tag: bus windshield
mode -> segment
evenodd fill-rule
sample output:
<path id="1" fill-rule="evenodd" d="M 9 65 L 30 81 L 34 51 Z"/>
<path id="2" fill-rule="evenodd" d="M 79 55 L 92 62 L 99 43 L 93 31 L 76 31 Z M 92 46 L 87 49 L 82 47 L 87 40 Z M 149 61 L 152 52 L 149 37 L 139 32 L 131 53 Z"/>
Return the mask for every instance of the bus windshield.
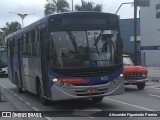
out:
<path id="1" fill-rule="evenodd" d="M 117 64 L 121 63 L 120 59 L 118 62 L 114 59 L 119 58 L 118 53 L 114 53 L 117 51 L 121 51 L 117 44 L 121 44 L 118 35 L 118 31 L 116 30 L 94 30 L 92 31 L 68 31 L 50 32 L 50 41 L 49 54 L 50 66 L 55 69 L 74 69 L 85 68 L 100 67 L 104 67 L 113 66 Z"/>
<path id="2" fill-rule="evenodd" d="M 0 51 L 0 68 L 7 67 L 7 52 L 5 51 Z"/>

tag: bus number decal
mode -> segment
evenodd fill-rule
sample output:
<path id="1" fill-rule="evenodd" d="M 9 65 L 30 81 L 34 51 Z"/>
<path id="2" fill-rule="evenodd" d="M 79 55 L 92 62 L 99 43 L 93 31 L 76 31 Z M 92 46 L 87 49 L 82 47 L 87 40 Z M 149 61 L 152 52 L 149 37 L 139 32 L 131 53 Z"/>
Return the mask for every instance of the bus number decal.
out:
<path id="1" fill-rule="evenodd" d="M 108 80 L 108 76 L 102 76 L 101 79 L 103 81 L 107 81 Z"/>

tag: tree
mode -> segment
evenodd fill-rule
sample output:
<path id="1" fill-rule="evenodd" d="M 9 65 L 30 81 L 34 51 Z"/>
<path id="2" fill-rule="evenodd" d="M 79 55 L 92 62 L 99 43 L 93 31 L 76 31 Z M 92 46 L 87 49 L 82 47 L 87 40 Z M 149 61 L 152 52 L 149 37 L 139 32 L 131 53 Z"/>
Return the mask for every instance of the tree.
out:
<path id="1" fill-rule="evenodd" d="M 20 27 L 21 26 L 20 23 L 19 24 L 16 20 L 15 22 L 10 22 L 12 23 L 7 22 L 6 25 L 6 27 L 5 25 L 2 29 L 1 27 L 0 36 L 0 45 L 5 45 L 5 37 L 10 34 L 18 30 Z"/>
<path id="2" fill-rule="evenodd" d="M 3 32 L 1 30 L 0 33 L 0 46 L 3 46 L 5 43 L 5 37 Z"/>
<path id="3" fill-rule="evenodd" d="M 21 24 L 19 22 L 15 21 L 16 22 L 10 22 L 12 23 L 7 22 L 6 25 L 2 30 L 5 35 L 6 36 L 16 31 L 20 28 Z"/>
<path id="4" fill-rule="evenodd" d="M 57 13 L 64 12 L 68 12 L 69 10 L 69 3 L 65 0 L 45 0 L 47 1 L 47 5 L 46 3 L 44 13 L 46 15 L 51 14 L 56 12 Z"/>
<path id="5" fill-rule="evenodd" d="M 86 2 L 83 0 L 81 0 L 81 4 L 83 5 L 76 4 L 78 5 L 75 5 L 75 10 L 78 11 L 96 11 L 101 12 L 102 7 L 103 6 L 99 4 L 95 5 L 94 4 L 96 3 L 92 2 Z"/>

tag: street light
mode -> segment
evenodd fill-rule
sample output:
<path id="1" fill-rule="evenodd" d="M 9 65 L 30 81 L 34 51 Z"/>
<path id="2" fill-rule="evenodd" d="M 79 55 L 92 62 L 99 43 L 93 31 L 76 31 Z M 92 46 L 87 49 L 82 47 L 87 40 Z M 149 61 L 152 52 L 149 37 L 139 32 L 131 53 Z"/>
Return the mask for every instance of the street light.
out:
<path id="1" fill-rule="evenodd" d="M 135 2 L 130 2 L 122 3 L 119 7 L 115 14 L 117 14 L 122 5 L 127 4 L 134 4 L 134 40 L 135 44 L 134 47 L 135 45 L 134 52 L 134 64 L 137 65 L 137 2 L 136 4 L 135 0 L 133 1 Z"/>
<path id="2" fill-rule="evenodd" d="M 22 29 L 23 27 L 23 21 L 26 16 L 31 15 L 29 14 L 23 14 L 12 12 L 8 12 L 11 13 L 18 15 L 22 20 Z M 32 13 L 30 14 L 34 14 L 36 13 Z"/>
<path id="3" fill-rule="evenodd" d="M 122 5 L 127 4 L 134 4 L 134 2 L 124 2 L 126 3 L 122 3 L 117 10 L 115 14 L 117 14 L 120 9 Z"/>

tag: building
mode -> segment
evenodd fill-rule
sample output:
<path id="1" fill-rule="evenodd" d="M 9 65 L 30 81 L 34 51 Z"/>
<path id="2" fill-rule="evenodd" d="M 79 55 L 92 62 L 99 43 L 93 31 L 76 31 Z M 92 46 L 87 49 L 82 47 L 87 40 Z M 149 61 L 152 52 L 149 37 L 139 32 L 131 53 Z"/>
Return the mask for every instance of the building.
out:
<path id="1" fill-rule="evenodd" d="M 135 52 L 135 48 L 134 45 L 135 47 L 134 38 L 134 19 L 132 18 L 130 19 L 120 19 L 120 27 L 121 37 L 123 41 L 123 52 L 126 54 L 132 55 L 130 56 L 133 58 Z M 141 19 L 137 18 L 137 50 L 139 54 L 140 52 L 140 20 Z M 137 61 L 139 63 L 137 64 L 141 64 L 140 58 L 139 57 Z"/>
<path id="2" fill-rule="evenodd" d="M 148 7 L 141 7 L 140 10 L 140 18 L 141 36 L 141 52 L 145 52 L 146 64 L 146 66 L 151 67 L 160 67 L 160 0 L 150 0 L 150 6 Z"/>

